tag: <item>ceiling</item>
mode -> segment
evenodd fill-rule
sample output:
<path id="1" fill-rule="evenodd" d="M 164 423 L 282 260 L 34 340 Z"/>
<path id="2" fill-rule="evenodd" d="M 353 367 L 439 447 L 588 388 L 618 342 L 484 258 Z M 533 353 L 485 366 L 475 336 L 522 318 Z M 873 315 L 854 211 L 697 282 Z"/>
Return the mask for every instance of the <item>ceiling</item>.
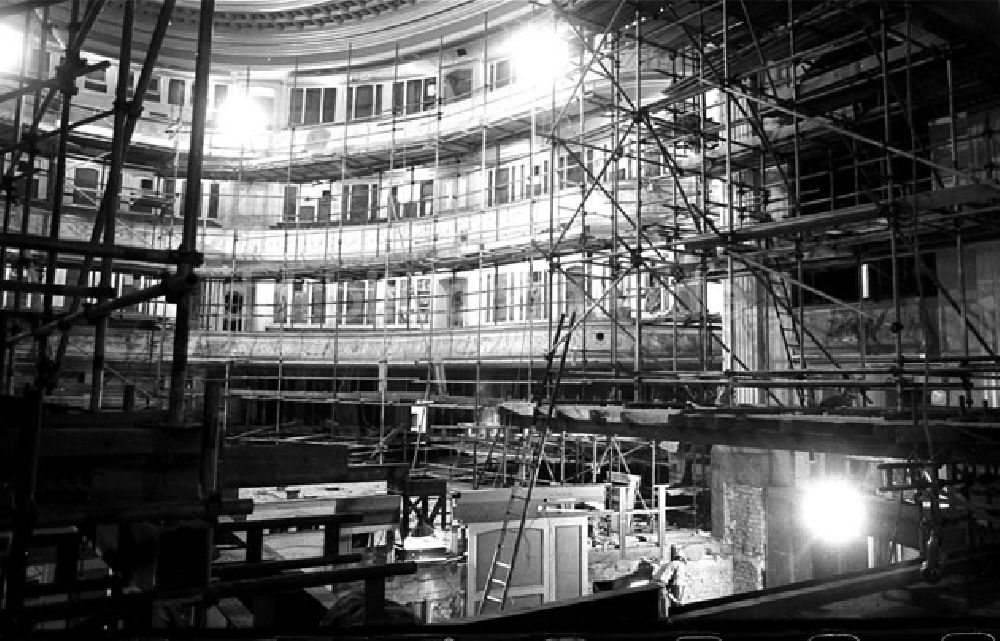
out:
<path id="1" fill-rule="evenodd" d="M 216 0 L 213 43 L 213 68 L 244 69 L 248 67 L 278 69 L 341 69 L 346 67 L 349 53 L 354 68 L 393 61 L 398 44 L 400 58 L 436 51 L 439 45 L 447 46 L 480 37 L 486 27 L 492 32 L 540 9 L 526 0 Z M 193 71 L 200 11 L 200 0 L 178 0 L 159 60 L 158 66 Z M 109 0 L 86 40 L 85 51 L 113 58 L 118 57 L 124 0 Z M 142 59 L 162 3 L 157 0 L 135 0 L 134 59 Z M 61 2 L 50 7 L 50 19 L 64 38 L 70 15 L 70 2 Z"/>

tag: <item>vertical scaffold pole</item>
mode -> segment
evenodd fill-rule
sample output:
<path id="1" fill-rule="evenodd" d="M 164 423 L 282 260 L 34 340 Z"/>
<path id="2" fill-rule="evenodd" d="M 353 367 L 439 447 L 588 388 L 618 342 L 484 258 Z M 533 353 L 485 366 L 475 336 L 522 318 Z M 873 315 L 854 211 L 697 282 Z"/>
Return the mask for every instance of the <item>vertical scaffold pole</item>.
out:
<path id="1" fill-rule="evenodd" d="M 209 78 L 211 59 L 215 0 L 201 0 L 197 49 L 191 136 L 188 159 L 182 241 L 179 249 L 183 260 L 178 266 L 178 274 L 184 276 L 192 275 L 195 267 L 182 255 L 193 253 L 195 249 L 198 216 L 201 200 L 201 185 Z M 185 410 L 184 403 L 191 318 L 192 292 L 186 291 L 177 300 L 169 401 L 169 417 L 171 422 L 180 424 L 183 420 Z"/>
<path id="2" fill-rule="evenodd" d="M 635 249 L 629 267 L 635 270 L 635 308 L 633 374 L 633 397 L 636 402 L 644 401 L 642 378 L 642 315 L 644 305 L 643 294 L 643 270 L 641 265 L 642 249 L 642 180 L 643 164 L 642 141 L 642 65 L 641 56 L 642 52 L 641 15 L 638 9 L 635 14 L 635 77 L 636 90 L 634 119 L 635 123 L 635 166 L 636 170 L 635 181 Z"/>
<path id="3" fill-rule="evenodd" d="M 115 242 L 116 217 L 119 205 L 123 166 L 126 149 L 125 142 L 128 108 L 128 92 L 134 10 L 134 1 L 127 0 L 124 5 L 122 32 L 119 57 L 119 69 L 116 92 L 113 140 L 111 154 L 111 163 L 105 188 L 106 194 L 101 200 L 104 216 L 104 248 L 111 249 Z M 107 325 L 107 316 L 97 319 L 92 364 L 92 387 L 90 401 L 91 412 L 101 410 L 104 391 L 104 372 Z M 101 286 L 106 290 L 112 286 L 113 270 L 113 259 L 108 256 L 103 259 L 101 273 Z M 69 117 L 69 94 L 63 93 L 63 108 L 64 128 L 68 123 L 64 121 Z M 58 235 L 58 220 L 55 214 L 57 209 L 53 206 L 53 221 L 54 233 Z M 61 180 L 57 173 L 58 189 L 55 193 L 57 202 L 61 201 Z M 63 174 L 65 169 L 65 161 L 63 160 Z M 70 53 L 78 55 L 78 51 Z"/>

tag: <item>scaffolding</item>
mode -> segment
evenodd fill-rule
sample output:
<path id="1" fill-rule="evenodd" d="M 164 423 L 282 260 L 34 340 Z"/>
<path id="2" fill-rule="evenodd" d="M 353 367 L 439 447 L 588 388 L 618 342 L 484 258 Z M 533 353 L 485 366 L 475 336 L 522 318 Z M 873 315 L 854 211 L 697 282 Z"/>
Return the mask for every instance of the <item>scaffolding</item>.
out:
<path id="1" fill-rule="evenodd" d="M 667 475 L 659 439 L 616 435 L 613 408 L 658 411 L 662 420 L 704 425 L 741 413 L 852 426 L 878 420 L 904 421 L 922 435 L 902 457 L 943 467 L 959 458 L 971 467 L 935 476 L 929 494 L 958 474 L 969 489 L 991 474 L 996 440 L 977 428 L 996 421 L 1000 392 L 990 260 L 999 187 L 993 172 L 993 89 L 975 70 L 986 54 L 948 39 L 951 19 L 930 3 L 601 2 L 596 0 L 534 7 L 531 18 L 570 45 L 572 69 L 546 86 L 521 88 L 499 63 L 503 35 L 486 10 L 469 65 L 482 82 L 445 95 L 453 69 L 440 36 L 433 54 L 402 55 L 397 45 L 369 111 L 359 116 L 359 90 L 374 92 L 370 70 L 355 63 L 352 43 L 339 78 L 348 110 L 325 131 L 292 117 L 257 149 L 230 150 L 209 130 L 215 153 L 199 156 L 206 132 L 208 57 L 198 70 L 187 171 L 179 171 L 180 149 L 161 150 L 174 175 L 188 179 L 182 217 L 170 210 L 167 243 L 140 247 L 118 244 L 122 163 L 156 56 L 148 55 L 129 103 L 127 31 L 123 30 L 116 109 L 84 120 L 114 117 L 105 189 L 89 239 L 62 237 L 60 221 L 73 110 L 71 81 L 98 68 L 79 61 L 80 47 L 102 4 L 93 1 L 75 24 L 59 78 L 23 68 L 16 85 L 11 144 L 4 148 L 6 202 L 0 250 L 4 262 L 0 379 L 8 393 L 26 379 L 29 338 L 38 388 L 53 388 L 73 322 L 95 320 L 89 408 L 107 406 L 106 375 L 128 378 L 108 362 L 109 312 L 157 299 L 147 350 L 158 353 L 156 378 L 143 393 L 181 423 L 189 369 L 224 384 L 224 435 L 232 442 L 350 442 L 355 462 L 405 463 L 412 472 L 485 485 L 507 485 L 519 474 L 512 454 L 531 442 L 517 416 L 545 379 L 542 355 L 553 340 L 555 316 L 576 313 L 559 406 L 576 408 L 540 447 L 541 482 L 568 483 L 628 469 L 642 455 L 650 501 L 663 482 L 703 487 L 676 450 Z M 18 194 L 32 184 L 38 142 L 57 137 L 50 202 L 44 205 Z M 229 190 L 232 229 L 199 218 L 201 176 Z M 153 277 L 162 264 L 177 272 L 131 295 L 111 295 L 116 264 Z M 76 285 L 56 282 L 56 266 L 73 262 L 80 276 Z M 58 88 L 59 126 L 38 132 Z M 703 461 L 705 441 L 682 444 L 690 460 Z M 163 36 L 173 2 L 165 4 L 150 52 Z M 308 77 L 296 64 L 287 81 L 294 94 Z M 237 227 L 260 211 L 281 213 L 247 229 Z M 42 294 L 41 312 L 24 311 L 26 294 Z M 44 264 L 44 280 L 31 281 L 27 266 Z M 168 395 L 162 393 L 160 370 L 170 363 Z M 42 50 L 47 39 L 44 16 L 35 27 Z M 63 332 L 53 359 L 48 337 Z M 180 246 L 172 247 L 175 220 L 182 230 Z M 33 329 L 9 334 L 24 317 Z M 257 70 L 248 67 L 242 77 L 248 89 Z M 72 301 L 57 315 L 54 296 Z M 41 234 L 33 215 L 48 212 Z"/>

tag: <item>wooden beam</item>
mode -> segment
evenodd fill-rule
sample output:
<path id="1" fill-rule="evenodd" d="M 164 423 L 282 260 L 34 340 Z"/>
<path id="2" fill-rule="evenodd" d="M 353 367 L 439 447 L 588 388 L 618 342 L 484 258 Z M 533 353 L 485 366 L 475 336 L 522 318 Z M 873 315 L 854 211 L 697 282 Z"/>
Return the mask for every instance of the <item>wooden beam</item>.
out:
<path id="1" fill-rule="evenodd" d="M 208 591 L 212 598 L 264 592 L 269 593 L 285 590 L 349 582 L 360 580 L 384 579 L 389 577 L 416 573 L 418 565 L 412 561 L 388 564 L 361 566 L 352 568 L 313 572 L 298 572 L 269 577 L 254 578 L 223 582 L 209 586 Z"/>
<path id="2" fill-rule="evenodd" d="M 348 466 L 349 448 L 346 444 L 330 444 L 279 443 L 275 444 L 249 444 L 227 445 L 222 449 L 220 459 L 220 476 L 223 487 L 250 487 L 334 482 L 342 479 Z"/>
<path id="3" fill-rule="evenodd" d="M 156 428 L 124 427 L 106 428 L 94 427 L 66 428 L 62 427 L 45 430 L 41 437 L 40 455 L 44 459 L 60 458 L 87 459 L 102 459 L 154 455 L 158 455 L 169 452 L 171 456 L 195 456 L 200 454 L 200 434 L 195 430 L 167 430 Z M 18 430 L 0 430 L 0 469 L 11 465 L 16 453 L 15 444 Z"/>
<path id="4" fill-rule="evenodd" d="M 860 222 L 872 222 L 885 218 L 885 212 L 871 204 L 864 204 L 827 212 L 757 224 L 738 229 L 729 234 L 701 234 L 684 240 L 684 247 L 689 250 L 701 250 L 767 238 L 796 235 L 801 232 L 832 229 Z M 950 187 L 905 197 L 896 201 L 906 210 L 924 211 L 963 204 L 990 202 L 1000 197 L 1000 192 L 989 185 L 972 185 Z"/>
<path id="5" fill-rule="evenodd" d="M 722 408 L 716 411 L 664 412 L 661 422 L 648 422 L 642 417 L 627 410 L 622 412 L 620 421 L 574 417 L 563 414 L 554 419 L 553 430 L 608 436 L 625 436 L 648 440 L 670 440 L 702 445 L 721 445 L 901 458 L 909 458 L 926 447 L 926 436 L 922 427 L 915 426 L 912 421 L 852 415 L 783 414 L 762 412 L 751 414 Z M 995 428 L 980 424 L 956 424 L 952 421 L 936 420 L 929 427 L 936 451 L 954 460 L 993 461 L 1000 457 Z M 530 417 L 502 409 L 512 425 L 523 427 L 530 425 Z"/>
<path id="6" fill-rule="evenodd" d="M 350 563 L 358 563 L 364 561 L 364 556 L 360 554 L 348 554 L 295 559 L 280 559 L 246 563 L 242 562 L 214 564 L 212 568 L 213 576 L 217 576 L 222 580 L 253 578 L 277 574 L 286 570 L 309 568 Z"/>

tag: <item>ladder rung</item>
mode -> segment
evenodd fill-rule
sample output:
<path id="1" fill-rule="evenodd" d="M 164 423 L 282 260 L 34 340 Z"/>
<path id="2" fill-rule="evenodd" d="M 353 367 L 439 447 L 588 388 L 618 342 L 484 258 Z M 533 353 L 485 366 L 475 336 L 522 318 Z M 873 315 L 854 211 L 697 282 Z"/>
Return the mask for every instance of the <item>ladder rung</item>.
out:
<path id="1" fill-rule="evenodd" d="M 499 561 L 496 561 L 495 565 L 509 569 L 511 567 L 510 564 Z"/>
<path id="2" fill-rule="evenodd" d="M 502 585 L 506 585 L 506 582 L 499 579 L 494 578 L 490 580 L 492 581 L 490 582 L 496 583 Z"/>
<path id="3" fill-rule="evenodd" d="M 502 603 L 502 599 L 489 595 L 485 597 L 488 600 L 493 601 L 498 603 Z"/>

